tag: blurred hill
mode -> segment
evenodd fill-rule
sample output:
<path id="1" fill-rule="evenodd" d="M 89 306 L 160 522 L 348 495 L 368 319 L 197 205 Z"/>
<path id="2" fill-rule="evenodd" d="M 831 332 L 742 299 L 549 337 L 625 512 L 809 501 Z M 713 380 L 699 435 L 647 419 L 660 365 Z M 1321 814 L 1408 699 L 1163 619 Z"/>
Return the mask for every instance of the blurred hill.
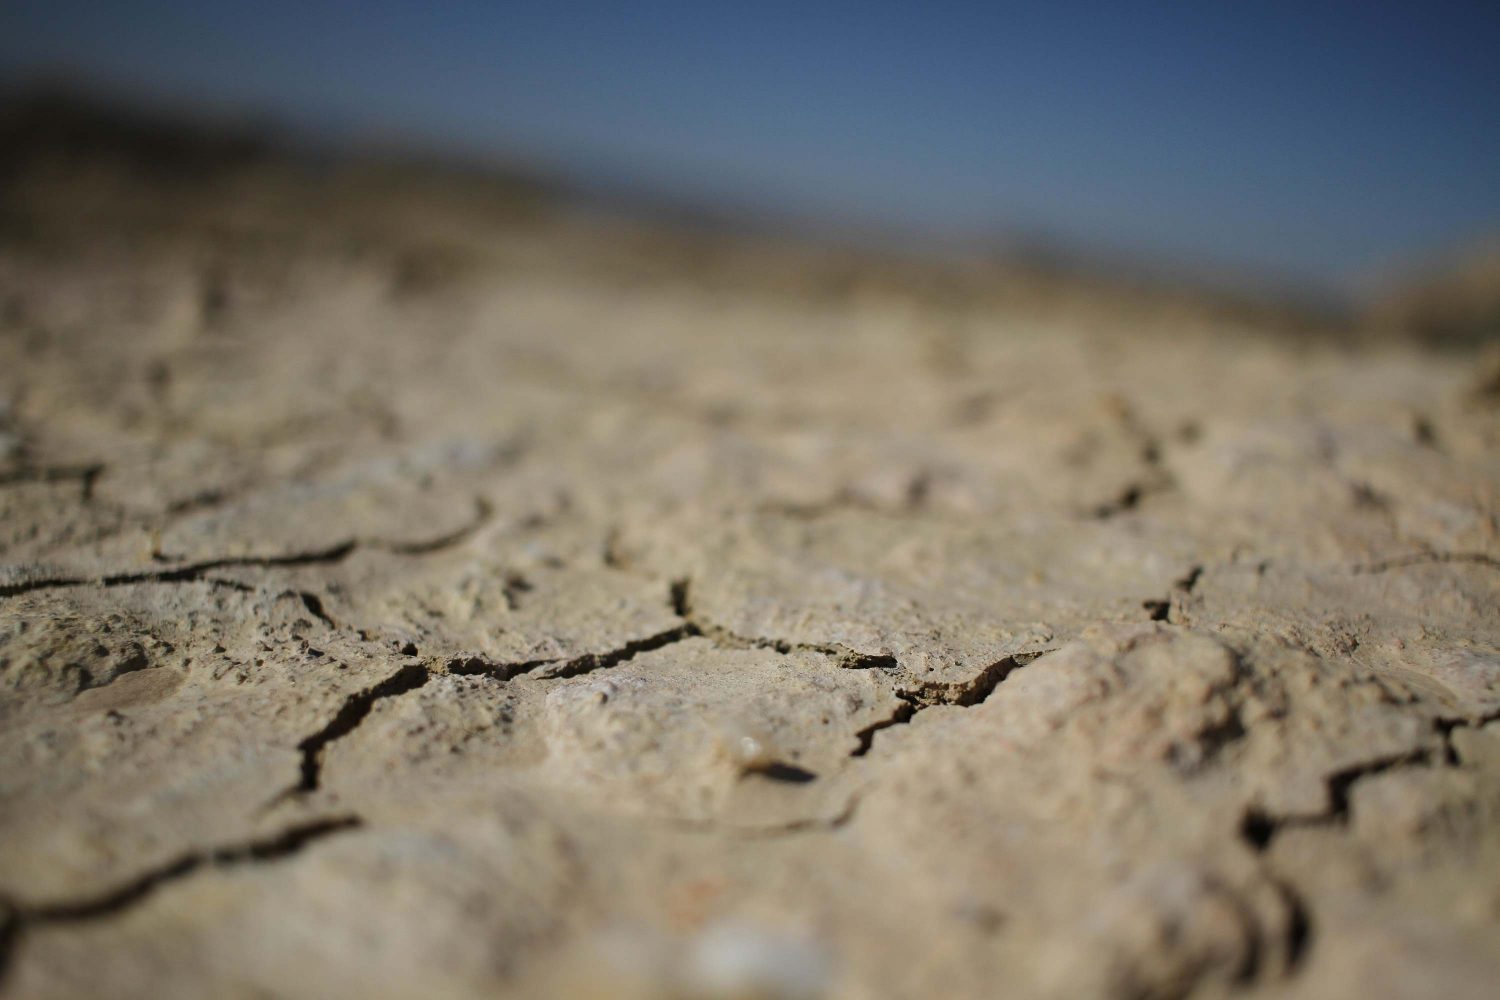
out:
<path id="1" fill-rule="evenodd" d="M 934 249 L 893 235 L 885 239 L 832 237 L 664 197 L 588 194 L 559 179 L 511 167 L 425 153 L 374 151 L 291 134 L 265 122 L 232 122 L 135 106 L 76 89 L 50 88 L 12 92 L 0 99 L 0 238 L 38 248 L 97 241 L 192 240 L 209 245 L 273 240 L 389 257 L 395 287 L 418 291 L 488 266 L 559 266 L 628 282 L 684 281 L 709 288 L 752 286 L 802 296 L 841 298 L 868 294 L 917 300 L 922 306 L 1114 308 L 1221 317 L 1276 333 L 1343 341 L 1373 337 L 1412 339 L 1427 345 L 1466 347 L 1493 340 L 1500 323 L 1500 255 L 1494 244 L 1445 271 L 1429 271 L 1381 290 L 1368 304 L 1350 304 L 1298 290 L 1213 285 L 1049 245 L 997 240 L 994 246 Z M 512 238 L 545 230 L 541 244 Z"/>
<path id="2" fill-rule="evenodd" d="M 1474 346 L 1500 341 L 1500 235 L 1451 255 L 1445 262 L 1424 269 L 1382 291 L 1370 306 L 1370 317 L 1374 326 L 1435 345 Z"/>

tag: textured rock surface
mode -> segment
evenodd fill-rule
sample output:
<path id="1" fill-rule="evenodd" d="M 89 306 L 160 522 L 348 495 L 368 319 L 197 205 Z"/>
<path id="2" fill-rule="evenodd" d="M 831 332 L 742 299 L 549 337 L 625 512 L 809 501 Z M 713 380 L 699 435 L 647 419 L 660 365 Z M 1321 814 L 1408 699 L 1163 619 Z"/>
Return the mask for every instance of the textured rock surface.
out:
<path id="1" fill-rule="evenodd" d="M 665 252 L 632 229 L 380 202 L 355 219 L 294 175 L 249 171 L 171 189 L 14 180 L 0 271 L 0 903 L 6 995 L 842 997 L 1493 996 L 1500 968 L 1500 410 L 1472 356 L 1299 341 L 1264 323 L 1082 288 L 1045 297 L 942 297 L 881 283 L 838 290 L 627 265 Z"/>

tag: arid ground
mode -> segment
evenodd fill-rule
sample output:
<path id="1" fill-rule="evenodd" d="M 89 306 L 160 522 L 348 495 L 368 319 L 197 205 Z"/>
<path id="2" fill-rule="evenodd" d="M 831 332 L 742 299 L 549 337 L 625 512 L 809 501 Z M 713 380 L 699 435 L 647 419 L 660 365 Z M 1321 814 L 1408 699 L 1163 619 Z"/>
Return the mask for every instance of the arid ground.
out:
<path id="1" fill-rule="evenodd" d="M 0 994 L 18 997 L 1413 997 L 1494 997 L 1500 963 L 1500 376 L 1480 344 L 1428 342 L 1322 315 L 1010 264 L 918 261 L 581 210 L 542 186 L 453 169 L 280 156 L 253 143 L 16 118 L 0 191 Z"/>

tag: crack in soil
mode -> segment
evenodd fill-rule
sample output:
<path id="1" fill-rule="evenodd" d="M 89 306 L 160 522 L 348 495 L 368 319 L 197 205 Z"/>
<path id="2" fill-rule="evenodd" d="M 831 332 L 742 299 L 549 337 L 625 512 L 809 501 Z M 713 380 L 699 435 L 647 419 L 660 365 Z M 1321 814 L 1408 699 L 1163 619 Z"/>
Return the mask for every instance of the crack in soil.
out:
<path id="1" fill-rule="evenodd" d="M 352 732 L 371 712 L 375 703 L 383 699 L 399 696 L 425 685 L 432 675 L 422 663 L 412 663 L 403 666 L 393 674 L 377 684 L 348 696 L 336 714 L 322 729 L 301 741 L 297 747 L 302 754 L 300 777 L 298 783 L 285 794 L 304 795 L 320 788 L 323 755 L 327 746 Z"/>
<path id="2" fill-rule="evenodd" d="M 1346 767 L 1324 777 L 1329 805 L 1318 813 L 1274 815 L 1257 806 L 1248 806 L 1241 819 L 1239 829 L 1242 840 L 1258 853 L 1267 851 L 1281 830 L 1292 827 L 1346 826 L 1350 816 L 1350 794 L 1353 786 L 1361 779 L 1403 766 L 1423 766 L 1432 764 L 1431 752 L 1423 747 L 1414 750 Z"/>
<path id="3" fill-rule="evenodd" d="M 1030 663 L 1050 650 L 1039 650 L 1010 654 L 987 666 L 971 681 L 960 684 L 923 684 L 914 690 L 897 692 L 900 703 L 890 716 L 864 727 L 856 733 L 857 745 L 850 757 L 864 757 L 872 748 L 875 734 L 885 729 L 909 723 L 920 711 L 940 705 L 954 707 L 973 707 L 983 703 L 1013 671 Z"/>
<path id="4" fill-rule="evenodd" d="M 377 539 L 364 542 L 367 547 L 383 550 L 402 555 L 426 555 L 460 544 L 475 534 L 493 517 L 494 508 L 485 497 L 475 497 L 475 516 L 470 522 L 451 532 L 431 539 L 412 542 L 386 541 Z"/>
<path id="5" fill-rule="evenodd" d="M 105 471 L 104 463 L 87 463 L 74 465 L 23 465 L 0 474 L 0 487 L 24 483 L 62 483 L 76 480 L 79 484 L 80 494 L 79 499 L 83 504 L 92 501 L 96 481 Z"/>
<path id="6" fill-rule="evenodd" d="M 26 931 L 38 927 L 103 919 L 122 913 L 141 903 L 163 886 L 183 879 L 202 869 L 229 867 L 279 860 L 295 855 L 310 843 L 338 833 L 362 827 L 364 821 L 354 814 L 317 819 L 294 825 L 268 837 L 186 853 L 113 888 L 91 896 L 43 904 L 11 904 L 11 912 L 0 932 L 0 984 L 10 967 L 10 961 Z"/>
<path id="7" fill-rule="evenodd" d="M 670 601 L 673 612 L 685 621 L 693 635 L 709 639 L 723 648 L 740 649 L 767 649 L 785 655 L 795 652 L 811 652 L 830 657 L 841 667 L 852 669 L 898 670 L 900 665 L 894 655 L 863 653 L 841 644 L 825 644 L 789 641 L 782 639 L 744 635 L 704 619 L 693 607 L 690 594 L 691 580 L 685 577 L 671 581 L 670 587 Z"/>
<path id="8" fill-rule="evenodd" d="M 17 596 L 38 590 L 92 586 L 110 587 L 146 583 L 196 582 L 206 580 L 217 585 L 246 589 L 250 588 L 222 579 L 209 579 L 204 575 L 216 570 L 235 567 L 282 567 L 341 563 L 360 547 L 412 556 L 427 555 L 462 543 L 480 529 L 494 514 L 489 502 L 479 497 L 476 501 L 476 517 L 472 522 L 455 531 L 433 539 L 411 543 L 373 540 L 348 539 L 325 548 L 281 555 L 253 555 L 215 558 L 152 570 L 131 571 L 87 576 L 42 576 L 0 583 L 0 598 Z M 172 559 L 157 552 L 153 557 L 167 563 Z M 326 620 L 326 615 L 313 612 Z"/>
<path id="9" fill-rule="evenodd" d="M 572 677 L 620 665 L 643 653 L 659 649 L 695 636 L 688 626 L 680 626 L 636 640 L 602 653 L 588 653 L 568 659 L 545 659 L 513 663 L 495 663 L 476 656 L 456 658 L 441 662 L 410 662 L 376 684 L 349 695 L 330 721 L 297 745 L 302 755 L 298 782 L 270 799 L 267 809 L 286 799 L 305 796 L 321 788 L 324 755 L 328 746 L 353 732 L 371 714 L 377 702 L 402 696 L 425 686 L 432 678 L 443 674 L 492 676 L 503 682 L 541 669 L 546 679 Z"/>
<path id="10" fill-rule="evenodd" d="M 1500 558 L 1477 552 L 1424 552 L 1398 556 L 1356 566 L 1352 571 L 1356 574 L 1374 574 L 1412 566 L 1449 563 L 1464 563 L 1500 569 Z"/>
<path id="11" fill-rule="evenodd" d="M 206 582 L 238 588 L 245 586 L 220 579 L 208 579 L 204 574 L 220 569 L 241 566 L 278 567 L 340 562 L 356 549 L 356 542 L 345 542 L 325 549 L 279 556 L 251 556 L 218 558 L 165 569 L 127 572 L 94 576 L 62 577 L 42 577 L 0 584 L 0 597 L 12 597 L 38 590 L 91 586 L 111 587 L 145 583 Z"/>
<path id="12" fill-rule="evenodd" d="M 1149 619 L 1153 621 L 1168 621 L 1174 598 L 1178 599 L 1191 595 L 1204 571 L 1203 565 L 1195 565 L 1184 576 L 1173 582 L 1172 588 L 1167 597 L 1159 599 L 1149 599 L 1143 602 L 1143 607 L 1148 613 Z"/>

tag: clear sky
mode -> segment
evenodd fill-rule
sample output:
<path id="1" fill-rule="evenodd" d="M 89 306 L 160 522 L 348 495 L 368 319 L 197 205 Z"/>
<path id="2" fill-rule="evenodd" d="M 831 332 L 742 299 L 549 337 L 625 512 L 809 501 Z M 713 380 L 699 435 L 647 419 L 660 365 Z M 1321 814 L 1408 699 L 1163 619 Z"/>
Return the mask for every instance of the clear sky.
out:
<path id="1" fill-rule="evenodd" d="M 1346 289 L 1371 275 L 1500 227 L 1500 3 L 1264 2 L 1124 3 L 799 2 L 434 2 L 6 0 L 0 3 L 0 66 L 10 79 L 66 71 L 140 95 L 252 110 L 318 130 L 408 139 L 562 166 L 590 179 L 622 178 L 682 197 L 958 234 L 1021 233 L 1198 268 L 1229 266 Z"/>

